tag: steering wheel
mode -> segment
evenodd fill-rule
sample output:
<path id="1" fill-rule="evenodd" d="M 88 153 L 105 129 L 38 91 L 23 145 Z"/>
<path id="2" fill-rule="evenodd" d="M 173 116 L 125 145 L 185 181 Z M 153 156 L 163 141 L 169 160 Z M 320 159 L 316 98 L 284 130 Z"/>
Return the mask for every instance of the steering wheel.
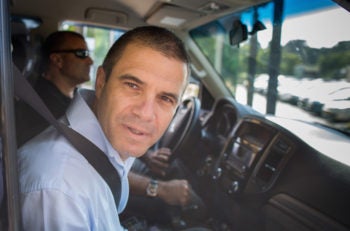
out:
<path id="1" fill-rule="evenodd" d="M 165 132 L 161 138 L 154 146 L 154 150 L 163 147 L 171 148 L 172 154 L 170 157 L 170 161 L 174 160 L 179 154 L 179 151 L 183 152 L 187 146 L 191 143 L 193 137 L 191 134 L 198 127 L 199 123 L 200 102 L 198 98 L 194 97 L 190 97 L 185 99 L 178 108 L 168 128 Z"/>

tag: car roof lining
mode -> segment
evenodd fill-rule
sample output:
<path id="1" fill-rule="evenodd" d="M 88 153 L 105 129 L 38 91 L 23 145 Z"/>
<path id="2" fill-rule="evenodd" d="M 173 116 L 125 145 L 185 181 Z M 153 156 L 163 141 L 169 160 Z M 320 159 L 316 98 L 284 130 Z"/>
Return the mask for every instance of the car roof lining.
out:
<path id="1" fill-rule="evenodd" d="M 70 10 L 67 11 L 65 2 L 61 1 L 56 1 L 53 8 L 51 1 L 32 0 L 30 4 L 25 4 L 26 0 L 11 0 L 11 10 L 12 14 L 20 14 L 25 13 L 46 19 L 42 26 L 45 28 L 57 28 L 57 22 L 65 20 L 78 21 L 86 23 L 94 23 L 117 28 L 131 28 L 145 23 L 146 22 L 156 25 L 166 27 L 174 27 L 171 25 L 163 23 L 165 17 L 177 18 L 185 23 L 178 25 L 174 28 L 191 28 L 199 22 L 208 21 L 220 14 L 225 14 L 243 9 L 255 4 L 267 2 L 267 0 L 252 0 L 246 1 L 230 0 L 207 1 L 197 0 L 190 1 L 178 0 L 167 1 L 145 0 L 141 3 L 137 0 L 87 0 L 80 3 L 82 4 L 74 4 L 69 6 Z M 42 11 L 43 7 L 47 10 Z M 102 17 L 102 10 L 104 15 Z"/>

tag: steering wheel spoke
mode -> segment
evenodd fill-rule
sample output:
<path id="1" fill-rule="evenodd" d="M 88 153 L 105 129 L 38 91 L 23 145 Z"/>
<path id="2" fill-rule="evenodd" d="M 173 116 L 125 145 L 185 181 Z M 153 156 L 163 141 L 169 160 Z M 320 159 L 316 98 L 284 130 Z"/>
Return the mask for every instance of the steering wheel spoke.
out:
<path id="1" fill-rule="evenodd" d="M 174 116 L 168 128 L 161 138 L 155 146 L 157 148 L 166 147 L 171 149 L 172 153 L 170 160 L 174 160 L 181 152 L 185 151 L 187 146 L 193 142 L 191 134 L 196 131 L 199 126 L 200 102 L 198 98 L 194 97 L 190 97 L 182 102 Z"/>

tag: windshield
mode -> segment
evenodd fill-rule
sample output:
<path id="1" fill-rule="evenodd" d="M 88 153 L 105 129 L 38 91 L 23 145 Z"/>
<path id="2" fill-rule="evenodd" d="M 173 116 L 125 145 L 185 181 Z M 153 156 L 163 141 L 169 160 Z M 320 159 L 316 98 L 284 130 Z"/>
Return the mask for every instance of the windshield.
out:
<path id="1" fill-rule="evenodd" d="M 192 30 L 191 35 L 204 54 L 219 74 L 238 102 L 249 105 L 263 113 L 321 123 L 345 131 L 349 131 L 350 123 L 350 33 L 346 30 L 350 17 L 349 12 L 330 0 L 317 0 L 313 1 L 295 0 L 286 0 L 280 5 L 276 5 L 272 2 L 229 15 Z"/>

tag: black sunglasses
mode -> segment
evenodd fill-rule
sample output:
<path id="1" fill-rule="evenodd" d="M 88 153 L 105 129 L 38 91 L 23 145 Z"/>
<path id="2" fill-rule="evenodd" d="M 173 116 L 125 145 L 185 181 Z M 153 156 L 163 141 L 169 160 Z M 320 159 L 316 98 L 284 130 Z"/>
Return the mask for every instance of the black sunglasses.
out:
<path id="1" fill-rule="evenodd" d="M 78 58 L 84 59 L 88 57 L 89 55 L 89 50 L 83 49 L 70 49 L 66 50 L 61 50 L 51 51 L 51 53 L 74 53 L 74 55 Z"/>

